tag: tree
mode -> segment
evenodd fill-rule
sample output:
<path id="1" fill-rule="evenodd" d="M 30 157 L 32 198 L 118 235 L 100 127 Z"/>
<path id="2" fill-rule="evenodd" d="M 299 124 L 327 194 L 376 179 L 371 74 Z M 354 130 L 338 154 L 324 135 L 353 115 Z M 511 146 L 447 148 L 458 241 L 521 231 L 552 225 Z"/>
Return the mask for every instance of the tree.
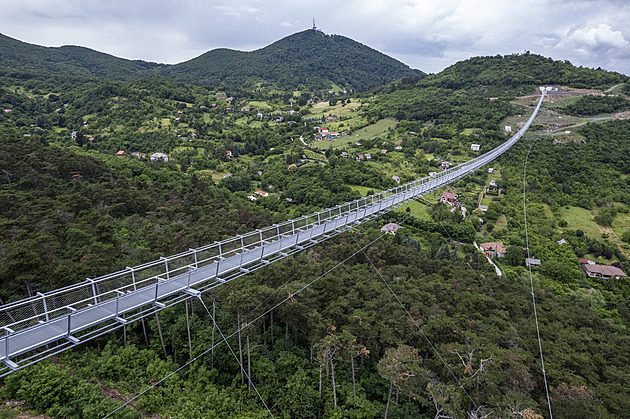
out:
<path id="1" fill-rule="evenodd" d="M 402 393 L 418 401 L 423 404 L 428 403 L 425 392 L 426 384 L 428 381 L 428 372 L 421 366 L 422 358 L 418 353 L 417 349 L 400 343 L 397 348 L 386 348 L 384 357 L 379 361 L 377 369 L 380 376 L 387 380 L 390 384 L 385 417 L 387 417 L 393 389 L 396 388 Z"/>

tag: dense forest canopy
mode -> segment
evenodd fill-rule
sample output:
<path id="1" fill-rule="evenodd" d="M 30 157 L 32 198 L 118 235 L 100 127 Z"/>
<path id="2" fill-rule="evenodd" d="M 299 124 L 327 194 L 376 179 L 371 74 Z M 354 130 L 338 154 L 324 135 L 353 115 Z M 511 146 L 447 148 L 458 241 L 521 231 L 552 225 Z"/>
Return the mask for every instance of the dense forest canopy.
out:
<path id="1" fill-rule="evenodd" d="M 549 98 L 529 134 L 492 165 L 493 173 L 479 170 L 447 189 L 458 194 L 458 208 L 437 201 L 443 190 L 219 288 L 210 295 L 183 303 L 4 378 L 0 394 L 15 410 L 58 417 L 103 417 L 153 384 L 157 386 L 115 413 L 113 417 L 267 417 L 258 392 L 275 417 L 472 417 L 539 418 L 548 414 L 532 309 L 523 208 L 524 188 L 530 254 L 543 262 L 532 270 L 552 409 L 555 417 L 623 417 L 629 409 L 630 287 L 627 277 L 603 279 L 586 276 L 578 257 L 629 271 L 630 215 L 627 101 L 628 84 L 603 93 L 628 79 L 620 74 L 580 68 L 531 54 L 472 58 L 426 78 L 414 75 L 369 94 L 351 95 L 320 88 L 294 93 L 298 77 L 284 79 L 286 91 L 251 91 L 249 82 L 261 82 L 241 67 L 237 87 L 225 89 L 208 75 L 211 86 L 188 84 L 155 75 L 132 80 L 90 77 L 60 61 L 68 76 L 25 71 L 17 61 L 4 61 L 0 85 L 0 297 L 2 304 L 302 215 L 442 170 L 445 162 L 460 163 L 501 144 L 527 118 L 537 98 L 523 97 L 545 83 L 583 89 L 598 95 Z M 309 53 L 298 46 L 356 49 L 356 57 L 365 49 L 348 39 L 307 31 L 257 52 L 264 63 L 283 62 L 276 54 L 295 54 L 294 74 L 307 73 Z M 357 72 L 321 67 L 322 81 L 338 76 L 348 83 L 360 83 L 364 67 L 348 62 Z M 501 277 L 473 243 L 503 242 L 506 257 L 495 258 Z M 205 59 L 234 60 L 234 51 L 222 50 L 188 63 L 200 70 Z M 391 221 L 403 226 L 395 235 L 384 235 L 379 228 Z M 236 357 L 225 344 L 209 348 L 240 329 L 229 341 Z M 323 86 L 316 76 L 299 88 Z M 257 189 L 270 192 L 267 198 L 253 196 Z M 197 357 L 195 361 L 163 381 L 166 376 Z M 323 138 L 322 127 L 339 136 Z M 48 52 L 32 50 L 32 60 Z M 169 159 L 150 159 L 156 151 Z M 238 362 L 252 378 L 253 389 Z"/>

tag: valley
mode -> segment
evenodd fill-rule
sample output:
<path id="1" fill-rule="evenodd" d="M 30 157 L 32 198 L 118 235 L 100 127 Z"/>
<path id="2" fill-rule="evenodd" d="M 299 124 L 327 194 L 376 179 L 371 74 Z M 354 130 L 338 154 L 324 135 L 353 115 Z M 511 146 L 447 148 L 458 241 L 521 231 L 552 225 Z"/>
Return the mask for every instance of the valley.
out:
<path id="1" fill-rule="evenodd" d="M 500 158 L 455 183 L 194 298 L 186 300 L 2 378 L 3 415 L 66 417 L 195 417 L 265 417 L 317 417 L 438 417 L 548 417 L 532 309 L 528 258 L 539 260 L 531 269 L 552 406 L 557 417 L 622 417 L 628 409 L 629 310 L 630 174 L 630 84 L 623 74 L 577 67 L 534 54 L 470 58 L 431 76 L 405 69 L 371 86 L 341 64 L 316 72 L 306 56 L 271 68 L 271 52 L 301 45 L 305 51 L 333 47 L 352 58 L 371 52 L 342 37 L 319 36 L 306 31 L 246 57 L 260 56 L 274 83 L 242 70 L 249 65 L 229 51 L 215 51 L 190 62 L 164 68 L 99 56 L 101 73 L 88 73 L 79 64 L 95 59 L 90 51 L 50 49 L 47 62 L 37 48 L 4 39 L 0 46 L 0 317 L 8 325 L 8 303 L 271 226 L 442 172 L 500 146 L 525 124 L 544 85 L 574 94 L 549 94 L 528 133 Z M 220 53 L 238 70 L 229 82 L 215 83 L 206 61 Z M 288 64 L 317 80 L 278 78 Z M 589 265 L 620 269 L 625 275 L 593 275 Z M 23 65 L 12 59 L 20 53 L 39 66 Z M 475 244 L 480 245 L 502 272 L 501 277 Z M 387 56 L 373 55 L 373 62 L 394 65 Z M 380 230 L 391 222 L 400 227 L 391 235 Z M 63 57 L 71 52 L 81 57 L 70 66 Z M 523 204 L 527 209 L 527 240 Z"/>

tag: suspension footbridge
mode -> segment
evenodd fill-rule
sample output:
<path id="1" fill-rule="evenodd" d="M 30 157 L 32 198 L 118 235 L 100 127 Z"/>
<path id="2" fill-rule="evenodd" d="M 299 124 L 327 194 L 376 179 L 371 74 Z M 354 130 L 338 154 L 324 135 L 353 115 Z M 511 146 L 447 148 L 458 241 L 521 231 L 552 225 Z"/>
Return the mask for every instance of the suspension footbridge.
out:
<path id="1" fill-rule="evenodd" d="M 476 158 L 438 173 L 397 187 L 278 224 L 153 261 L 96 278 L 89 278 L 80 283 L 0 306 L 0 325 L 5 333 L 0 339 L 0 377 L 159 311 L 189 298 L 194 297 L 366 222 L 395 209 L 420 196 L 425 195 L 464 177 L 499 157 L 520 139 L 534 120 L 545 96 L 545 90 L 541 88 L 542 94 L 536 107 L 525 125 L 511 138 L 496 148 Z"/>

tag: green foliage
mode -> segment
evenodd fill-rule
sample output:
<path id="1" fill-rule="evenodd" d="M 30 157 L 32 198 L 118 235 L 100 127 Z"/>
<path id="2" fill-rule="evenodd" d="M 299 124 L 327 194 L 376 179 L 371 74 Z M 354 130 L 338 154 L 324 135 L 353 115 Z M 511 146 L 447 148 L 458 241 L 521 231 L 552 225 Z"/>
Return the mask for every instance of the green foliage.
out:
<path id="1" fill-rule="evenodd" d="M 560 85 L 581 88 L 587 88 L 608 87 L 626 81 L 628 77 L 622 74 L 599 69 L 577 68 L 567 61 L 556 61 L 550 58 L 528 53 L 500 56 L 475 57 L 457 63 L 436 74 L 419 81 L 418 85 L 427 87 L 432 86 L 438 86 L 450 89 L 470 88 L 489 91 L 491 95 L 501 92 L 516 92 L 518 88 L 524 93 L 533 90 L 533 86 L 550 85 Z"/>
<path id="2" fill-rule="evenodd" d="M 305 152 L 299 139 L 314 134 L 307 119 L 309 94 L 298 99 L 300 110 L 290 124 L 226 110 L 244 100 L 285 107 L 294 93 L 264 95 L 235 89 L 224 93 L 156 77 L 127 82 L 107 80 L 62 80 L 34 74 L 0 78 L 0 104 L 13 112 L 0 114 L 0 292 L 3 302 L 143 262 L 359 197 L 351 185 L 378 190 L 394 186 L 388 167 L 406 171 L 408 178 L 437 171 L 438 159 L 467 159 L 471 140 L 488 150 L 506 139 L 497 128 L 505 117 L 522 111 L 508 102 L 509 96 L 543 83 L 590 87 L 625 81 L 620 74 L 584 69 L 530 54 L 471 59 L 425 79 L 413 76 L 383 89 L 360 107 L 366 119 L 401 118 L 396 128 L 363 143 L 367 151 L 402 143 L 404 152 L 364 162 L 330 156 L 316 163 L 299 161 Z M 464 417 L 491 411 L 501 415 L 539 414 L 546 411 L 532 319 L 529 280 L 524 265 L 523 162 L 531 144 L 521 141 L 496 163 L 501 166 L 501 195 L 494 196 L 486 213 L 466 218 L 442 204 L 432 204 L 427 213 L 395 212 L 387 216 L 405 226 L 397 235 L 374 241 L 384 220 L 367 223 L 365 229 L 345 234 L 212 290 L 217 303 L 217 323 L 226 334 L 234 332 L 237 317 L 249 325 L 241 331 L 244 365 L 251 364 L 253 382 L 276 417 L 383 417 L 389 399 L 388 417 Z M 585 277 L 576 256 L 600 255 L 627 269 L 627 260 L 616 244 L 584 229 L 572 231 L 561 206 L 575 205 L 596 210 L 599 224 L 616 227 L 620 203 L 629 204 L 628 120 L 584 126 L 584 143 L 555 144 L 543 138 L 531 147 L 526 182 L 530 254 L 543 262 L 533 273 L 554 412 L 563 417 L 622 417 L 630 410 L 627 367 L 630 357 L 628 339 L 630 287 L 626 280 L 602 280 Z M 44 362 L 6 377 L 2 397 L 26 400 L 29 409 L 60 417 L 101 417 L 118 405 L 103 393 L 118 399 L 139 393 L 218 341 L 218 332 L 196 298 L 186 311 L 182 304 L 160 311 L 164 349 L 154 319 L 127 325 L 124 345 L 100 338 L 63 357 L 64 369 Z M 261 76 L 272 75 L 285 86 L 324 87 L 334 78 L 339 86 L 365 86 L 366 67 L 341 54 L 349 48 L 398 77 L 397 70 L 344 38 L 307 31 L 254 53 L 216 51 L 179 66 L 177 77 L 203 77 L 208 59 L 227 66 L 241 87 L 269 87 Z M 253 389 L 251 397 L 232 353 L 222 344 L 155 387 L 119 413 L 121 417 L 268 417 Z M 508 255 L 496 261 L 505 274 L 500 278 L 471 243 L 504 240 Z M 457 183 L 462 201 L 471 212 L 488 177 L 480 171 Z M 112 156 L 120 149 L 169 152 L 169 163 Z M 48 68 L 64 74 L 84 74 L 54 60 L 32 68 L 36 74 Z M 269 198 L 250 203 L 246 196 L 259 187 L 272 192 Z M 314 62 L 318 48 L 344 63 Z M 296 63 L 278 73 L 274 66 L 288 63 L 279 53 L 296 58 Z M 595 109 L 610 99 L 576 103 Z M 336 74 L 336 66 L 349 64 L 357 69 Z M 303 81 L 309 65 L 320 71 Z M 356 253 L 358 244 L 370 244 L 364 252 Z M 376 84 L 391 79 L 375 74 Z M 298 40 L 311 49 L 297 51 Z M 235 335 L 229 344 L 239 354 Z M 324 101 L 346 100 L 323 95 Z"/>
<path id="3" fill-rule="evenodd" d="M 225 49 L 219 49 L 208 52 L 192 60 L 166 68 L 162 74 L 180 81 L 204 85 L 252 87 L 262 84 L 284 89 L 312 90 L 330 89 L 333 83 L 348 89 L 359 89 L 363 90 L 405 77 L 422 75 L 420 71 L 414 70 L 394 59 L 348 38 L 338 35 L 329 35 L 313 30 L 306 30 L 286 37 L 264 48 L 251 52 L 244 52 Z"/>
<path id="4" fill-rule="evenodd" d="M 74 46 L 66 46 L 55 48 L 44 47 L 25 43 L 0 34 L 0 73 L 16 74 L 26 76 L 52 74 L 87 78 L 102 77 L 120 80 L 130 80 L 149 75 L 165 65 L 140 61 L 134 61 L 122 59 L 86 48 Z"/>
<path id="5" fill-rule="evenodd" d="M 630 108 L 630 102 L 622 96 L 601 96 L 587 95 L 579 98 L 574 102 L 565 107 L 567 113 L 579 115 L 595 115 L 603 113 L 611 113 L 624 110 Z"/>
<path id="6" fill-rule="evenodd" d="M 28 407 L 52 416 L 63 417 L 102 417 L 108 414 L 118 407 L 116 403 L 103 397 L 98 386 L 73 376 L 70 372 L 62 370 L 59 366 L 47 363 L 41 363 L 27 369 L 14 373 L 5 379 L 5 384 L 1 391 L 2 397 L 20 400 L 25 400 Z M 115 413 L 112 417 L 123 418 L 133 418 L 141 416 L 128 408 L 124 408 Z"/>
<path id="7" fill-rule="evenodd" d="M 377 51 L 348 38 L 338 35 L 326 35 L 316 30 L 307 30 L 289 36 L 261 49 L 251 52 L 245 52 L 226 49 L 215 49 L 191 60 L 175 65 L 166 65 L 134 60 L 126 60 L 86 48 L 73 46 L 49 48 L 28 44 L 0 34 L 0 74 L 18 74 L 28 77 L 52 74 L 86 78 L 105 78 L 117 80 L 134 80 L 158 75 L 187 83 L 235 88 L 252 88 L 271 87 L 287 91 L 294 90 L 330 90 L 334 84 L 352 90 L 373 88 L 404 77 L 419 76 L 423 73 Z"/>

